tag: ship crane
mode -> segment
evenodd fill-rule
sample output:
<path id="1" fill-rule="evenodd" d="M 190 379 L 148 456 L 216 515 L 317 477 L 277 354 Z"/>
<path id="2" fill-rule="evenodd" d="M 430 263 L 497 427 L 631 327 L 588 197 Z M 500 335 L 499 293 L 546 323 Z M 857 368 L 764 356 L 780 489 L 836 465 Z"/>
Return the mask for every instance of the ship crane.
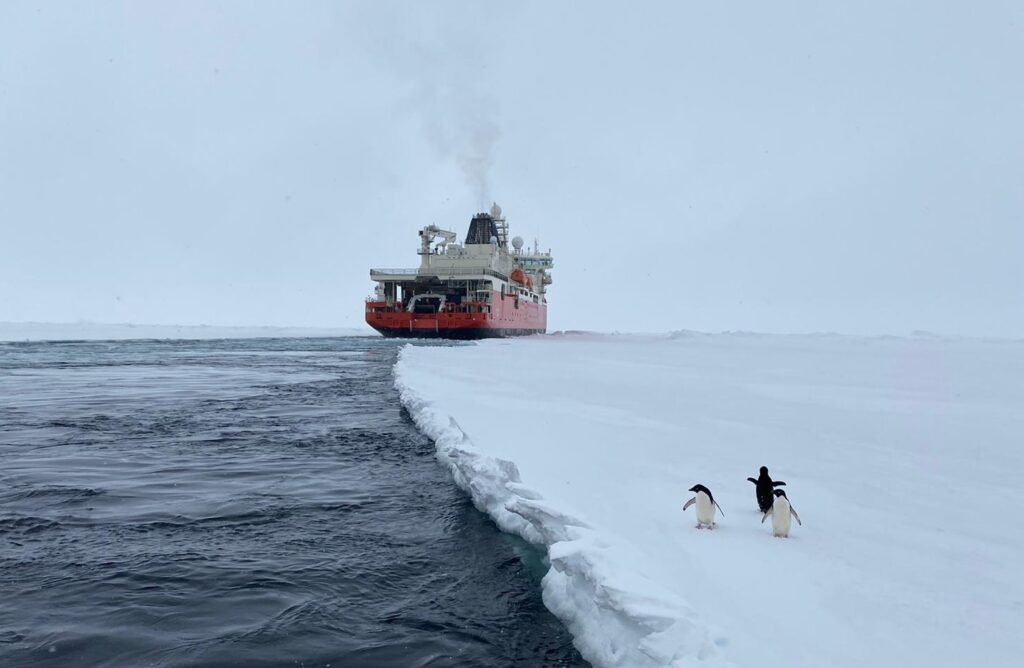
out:
<path id="1" fill-rule="evenodd" d="M 449 243 L 453 243 L 457 236 L 454 232 L 442 229 L 437 226 L 432 224 L 423 228 L 419 233 L 421 240 L 421 246 L 420 255 L 427 255 L 431 254 L 431 245 L 439 236 L 443 240 L 436 245 L 443 251 Z"/>

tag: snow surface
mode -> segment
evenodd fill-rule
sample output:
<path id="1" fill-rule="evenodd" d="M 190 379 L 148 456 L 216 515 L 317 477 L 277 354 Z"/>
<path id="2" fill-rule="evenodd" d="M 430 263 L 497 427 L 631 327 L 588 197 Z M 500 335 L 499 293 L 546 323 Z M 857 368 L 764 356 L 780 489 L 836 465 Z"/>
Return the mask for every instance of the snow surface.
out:
<path id="1" fill-rule="evenodd" d="M 117 340 L 144 339 L 222 339 L 359 336 L 377 336 L 371 328 L 339 328 L 218 326 L 154 325 L 122 323 L 116 324 L 83 322 L 71 323 L 0 322 L 0 341 Z"/>
<path id="2" fill-rule="evenodd" d="M 812 336 L 679 334 L 671 337 L 569 335 L 490 341 L 463 347 L 405 347 L 396 368 L 396 387 L 418 426 L 436 441 L 440 458 L 481 508 L 503 528 L 547 547 L 552 566 L 543 581 L 544 603 L 568 625 L 583 656 L 598 666 L 1012 666 L 1024 655 L 1024 342 Z M 772 538 L 770 522 L 761 525 L 751 482 L 763 464 L 781 481 L 803 522 L 787 539 Z M 681 511 L 694 483 L 707 484 L 724 510 L 714 531 L 696 530 L 693 510 Z"/>

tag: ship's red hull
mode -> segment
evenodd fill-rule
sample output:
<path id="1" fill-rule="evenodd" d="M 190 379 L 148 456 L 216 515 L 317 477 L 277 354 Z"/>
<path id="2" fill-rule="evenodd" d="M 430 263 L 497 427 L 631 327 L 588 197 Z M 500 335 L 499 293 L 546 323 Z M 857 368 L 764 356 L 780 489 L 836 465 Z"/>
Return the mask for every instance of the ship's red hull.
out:
<path id="1" fill-rule="evenodd" d="M 518 300 L 513 296 L 492 292 L 492 299 L 486 303 L 473 303 L 451 307 L 439 313 L 424 314 L 412 313 L 396 305 L 389 306 L 386 302 L 369 301 L 366 305 L 366 323 L 386 337 L 467 339 L 494 338 L 544 333 L 546 329 L 546 304 L 539 304 L 524 300 Z"/>

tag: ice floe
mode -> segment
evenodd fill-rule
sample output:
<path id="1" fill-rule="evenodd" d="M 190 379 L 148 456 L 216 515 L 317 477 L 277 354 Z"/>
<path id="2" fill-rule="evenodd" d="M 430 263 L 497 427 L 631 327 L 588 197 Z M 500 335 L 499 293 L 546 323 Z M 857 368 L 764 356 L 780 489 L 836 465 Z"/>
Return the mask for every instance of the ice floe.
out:
<path id="1" fill-rule="evenodd" d="M 567 624 L 582 654 L 597 666 L 909 666 L 1014 665 L 1024 649 L 1024 577 L 1019 566 L 1024 553 L 1024 484 L 1024 342 L 929 338 L 677 334 L 673 336 L 551 336 L 456 347 L 405 347 L 396 366 L 396 387 L 419 428 L 436 441 L 439 456 L 478 506 L 503 529 L 547 548 L 551 567 L 543 581 L 544 603 Z M 804 521 L 785 539 L 772 537 L 770 525 L 762 525 L 750 477 L 763 464 L 780 480 Z M 714 531 L 697 531 L 682 506 L 695 482 L 709 486 L 726 513 Z"/>

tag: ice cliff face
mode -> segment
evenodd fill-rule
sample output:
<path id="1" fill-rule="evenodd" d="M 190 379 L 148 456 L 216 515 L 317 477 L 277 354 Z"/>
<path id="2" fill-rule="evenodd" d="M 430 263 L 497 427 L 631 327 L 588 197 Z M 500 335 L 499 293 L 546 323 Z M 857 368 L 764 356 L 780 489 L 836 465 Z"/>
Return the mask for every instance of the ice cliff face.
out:
<path id="1" fill-rule="evenodd" d="M 545 502 L 541 495 L 524 484 L 514 462 L 483 455 L 453 417 L 439 412 L 402 379 L 414 374 L 400 360 L 395 379 L 403 403 L 421 430 L 436 442 L 439 460 L 448 466 L 458 485 L 470 494 L 477 508 L 491 517 L 503 531 L 517 534 L 530 542 L 547 548 L 550 568 L 542 582 L 544 604 L 568 626 L 582 655 L 596 665 L 648 667 L 686 665 L 685 659 L 700 659 L 705 666 L 730 666 L 718 656 L 716 643 L 727 642 L 712 632 L 704 622 L 684 601 L 666 596 L 654 581 L 631 581 L 631 575 L 617 572 L 616 562 L 605 554 L 608 546 L 586 523 Z"/>

